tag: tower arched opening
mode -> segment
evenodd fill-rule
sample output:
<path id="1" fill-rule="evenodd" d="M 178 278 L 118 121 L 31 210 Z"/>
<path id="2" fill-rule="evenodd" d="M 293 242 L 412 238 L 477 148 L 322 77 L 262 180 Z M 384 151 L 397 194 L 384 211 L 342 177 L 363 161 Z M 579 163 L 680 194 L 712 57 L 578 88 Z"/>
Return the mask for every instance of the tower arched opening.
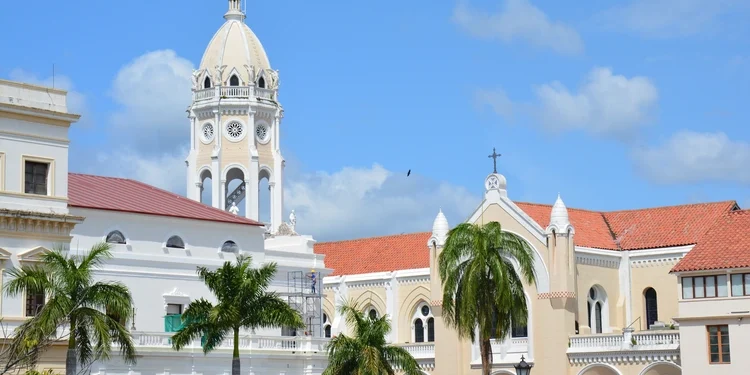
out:
<path id="1" fill-rule="evenodd" d="M 211 88 L 211 79 L 207 76 L 206 76 L 203 83 L 203 88 L 206 89 Z"/>
<path id="2" fill-rule="evenodd" d="M 200 202 L 207 205 L 212 205 L 212 176 L 210 170 L 206 169 L 201 172 L 199 177 L 200 183 L 200 192 L 199 194 L 200 198 Z"/>
<path id="3" fill-rule="evenodd" d="M 234 167 L 226 171 L 225 182 L 225 189 L 226 195 L 224 200 L 226 204 L 225 210 L 229 211 L 234 204 L 239 210 L 237 215 L 245 216 L 245 201 L 246 197 L 245 174 L 241 169 Z"/>
<path id="4" fill-rule="evenodd" d="M 266 169 L 261 169 L 258 178 L 258 209 L 259 213 L 258 217 L 260 222 L 265 223 L 271 223 L 271 194 L 270 189 L 271 173 Z"/>

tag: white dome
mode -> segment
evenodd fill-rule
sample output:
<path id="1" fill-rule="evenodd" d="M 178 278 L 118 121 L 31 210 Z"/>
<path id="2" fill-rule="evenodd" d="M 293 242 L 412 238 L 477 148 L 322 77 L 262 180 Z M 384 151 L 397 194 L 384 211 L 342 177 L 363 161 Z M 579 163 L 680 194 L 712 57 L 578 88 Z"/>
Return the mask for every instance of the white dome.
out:
<path id="1" fill-rule="evenodd" d="M 550 222 L 548 230 L 553 229 L 559 233 L 567 231 L 570 226 L 571 226 L 567 209 L 559 194 L 554 204 L 551 211 Z"/>
<path id="2" fill-rule="evenodd" d="M 227 82 L 233 70 L 238 72 L 244 86 L 250 81 L 254 81 L 254 77 L 251 79 L 245 65 L 253 67 L 256 75 L 262 70 L 272 69 L 267 56 L 261 43 L 254 33 L 244 22 L 245 15 L 239 8 L 239 0 L 229 0 L 229 10 L 223 17 L 227 20 L 214 35 L 204 53 L 200 66 L 201 71 L 208 70 L 212 78 L 216 78 L 216 66 L 226 66 L 222 76 L 223 81 Z"/>

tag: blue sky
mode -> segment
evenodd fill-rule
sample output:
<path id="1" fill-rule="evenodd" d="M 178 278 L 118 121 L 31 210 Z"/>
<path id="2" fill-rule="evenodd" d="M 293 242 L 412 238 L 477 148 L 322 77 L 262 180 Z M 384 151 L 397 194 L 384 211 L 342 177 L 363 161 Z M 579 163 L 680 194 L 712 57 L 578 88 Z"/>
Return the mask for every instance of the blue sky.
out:
<path id="1" fill-rule="evenodd" d="M 580 2 L 579 8 L 549 0 L 291 1 L 249 1 L 247 23 L 259 37 L 281 79 L 280 99 L 285 109 L 281 143 L 287 160 L 286 209 L 296 209 L 300 228 L 323 240 L 427 230 L 440 206 L 452 224 L 462 221 L 480 201 L 484 178 L 491 170 L 492 147 L 502 154 L 497 168 L 508 178 L 509 196 L 515 200 L 552 204 L 559 191 L 569 207 L 609 210 L 732 199 L 750 207 L 750 116 L 745 108 L 750 99 L 750 24 L 750 4 L 737 0 L 609 0 Z M 0 22 L 7 29 L 1 38 L 0 77 L 48 84 L 55 64 L 56 86 L 71 90 L 71 107 L 84 115 L 71 131 L 71 171 L 136 178 L 184 194 L 186 144 L 189 136 L 185 109 L 189 103 L 189 79 L 213 33 L 222 25 L 226 0 L 135 0 L 119 2 L 41 0 L 32 2 L 4 2 L 0 7 Z"/>

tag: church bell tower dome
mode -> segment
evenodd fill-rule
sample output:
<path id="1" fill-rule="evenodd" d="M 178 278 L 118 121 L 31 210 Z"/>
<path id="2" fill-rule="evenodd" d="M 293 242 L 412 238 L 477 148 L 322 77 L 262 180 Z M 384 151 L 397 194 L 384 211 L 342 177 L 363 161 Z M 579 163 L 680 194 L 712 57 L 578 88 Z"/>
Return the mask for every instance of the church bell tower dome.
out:
<path id="1" fill-rule="evenodd" d="M 235 75 L 240 79 L 235 86 L 249 86 L 256 82 L 262 75 L 272 72 L 269 60 L 260 41 L 254 33 L 244 22 L 245 15 L 240 8 L 240 0 L 229 0 L 229 9 L 224 16 L 226 21 L 214 35 L 204 53 L 199 67 L 200 71 L 207 72 L 212 86 L 231 86 L 231 75 Z M 225 67 L 221 72 L 222 77 L 218 77 L 217 67 Z M 265 81 L 270 79 L 266 76 Z"/>

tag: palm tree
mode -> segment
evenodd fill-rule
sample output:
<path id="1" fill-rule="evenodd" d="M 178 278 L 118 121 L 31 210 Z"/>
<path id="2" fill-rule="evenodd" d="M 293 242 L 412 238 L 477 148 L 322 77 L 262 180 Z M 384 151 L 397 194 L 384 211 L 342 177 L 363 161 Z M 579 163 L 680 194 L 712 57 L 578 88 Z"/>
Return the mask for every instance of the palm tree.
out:
<path id="1" fill-rule="evenodd" d="M 365 315 L 357 306 L 347 303 L 340 307 L 340 311 L 346 318 L 347 323 L 353 331 L 354 336 L 338 335 L 331 340 L 328 347 L 328 358 L 329 364 L 322 375 L 395 375 L 394 365 L 406 375 L 420 375 L 418 363 L 404 348 L 386 344 L 385 337 L 391 330 L 391 326 L 387 316 L 373 318 Z"/>
<path id="2" fill-rule="evenodd" d="M 227 335 L 233 335 L 232 375 L 240 375 L 239 344 L 240 329 L 251 330 L 262 328 L 282 327 L 299 328 L 304 327 L 304 323 L 299 313 L 293 309 L 273 292 L 267 291 L 277 271 L 276 263 L 269 263 L 257 269 L 251 267 L 252 260 L 250 256 L 239 255 L 235 264 L 228 261 L 215 271 L 211 271 L 204 267 L 198 267 L 197 272 L 200 278 L 214 295 L 218 301 L 216 305 L 202 298 L 190 303 L 182 315 L 183 326 L 172 336 L 174 350 L 180 350 L 194 340 L 202 337 L 204 353 L 208 353 L 218 347 Z"/>
<path id="3" fill-rule="evenodd" d="M 130 332 L 124 326 L 132 316 L 132 297 L 128 288 L 120 282 L 94 282 L 93 271 L 106 260 L 112 257 L 109 244 L 100 243 L 93 246 L 87 254 L 80 256 L 73 256 L 61 248 L 42 254 L 40 265 L 25 266 L 9 270 L 10 280 L 5 286 L 5 292 L 10 296 L 16 296 L 24 292 L 28 294 L 43 294 L 48 300 L 34 317 L 20 325 L 15 332 L 19 333 L 13 339 L 28 342 L 38 342 L 56 334 L 57 328 L 65 325 L 69 326 L 68 347 L 66 361 L 66 375 L 76 375 L 77 365 L 86 366 L 96 360 L 106 360 L 110 358 L 112 343 L 117 344 L 121 355 L 127 363 L 135 364 L 136 353 Z"/>
<path id="4" fill-rule="evenodd" d="M 439 257 L 439 272 L 443 285 L 443 316 L 447 325 L 457 330 L 459 338 L 468 338 L 475 343 L 477 332 L 482 363 L 482 375 L 489 375 L 492 361 L 492 352 L 490 341 L 491 337 L 505 337 L 513 327 L 526 325 L 528 312 L 521 278 L 514 268 L 512 261 L 517 263 L 524 280 L 530 284 L 535 282 L 533 252 L 529 245 L 517 235 L 502 231 L 500 223 L 492 222 L 482 226 L 466 223 L 462 223 L 449 232 L 445 246 Z"/>

